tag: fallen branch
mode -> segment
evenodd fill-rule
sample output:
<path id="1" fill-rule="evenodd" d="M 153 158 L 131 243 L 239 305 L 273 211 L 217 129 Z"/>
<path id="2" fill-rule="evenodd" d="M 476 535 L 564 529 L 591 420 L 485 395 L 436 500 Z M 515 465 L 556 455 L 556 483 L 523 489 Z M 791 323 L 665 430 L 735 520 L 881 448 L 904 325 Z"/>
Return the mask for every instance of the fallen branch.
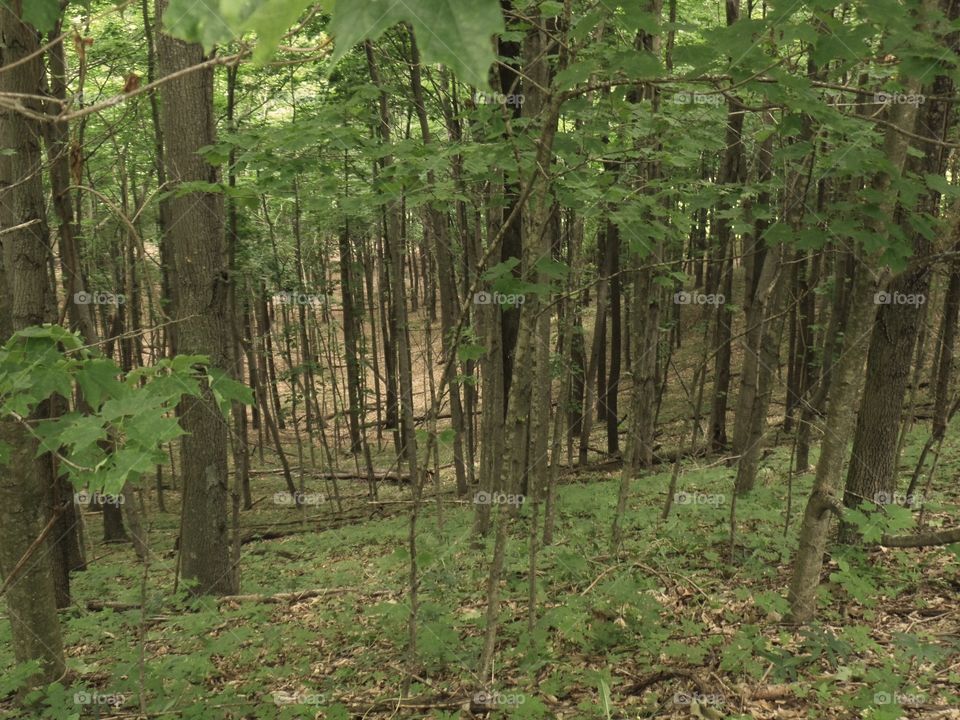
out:
<path id="1" fill-rule="evenodd" d="M 620 691 L 622 694 L 630 696 L 642 694 L 645 690 L 655 684 L 666 681 L 678 678 L 684 678 L 689 680 L 694 683 L 703 694 L 707 694 L 709 689 L 704 681 L 693 671 L 680 668 L 668 668 L 653 672 L 639 679 L 630 685 L 625 687 Z"/>
<path id="2" fill-rule="evenodd" d="M 142 608 L 139 603 L 130 603 L 115 601 L 105 601 L 91 600 L 86 603 L 86 608 L 91 611 L 116 610 L 120 611 L 135 610 Z"/>
<path id="3" fill-rule="evenodd" d="M 440 697 L 432 698 L 424 697 L 420 698 L 390 699 L 377 702 L 372 704 L 356 703 L 344 703 L 353 712 L 367 714 L 379 711 L 388 711 L 395 712 L 400 709 L 415 710 L 447 709 L 462 708 L 469 705 L 472 712 L 493 709 L 480 707 L 474 704 L 470 697 L 461 696 L 446 698 Z"/>
<path id="4" fill-rule="evenodd" d="M 345 588 L 324 588 L 312 589 L 295 592 L 280 593 L 272 595 L 252 594 L 223 596 L 216 599 L 218 605 L 232 603 L 249 602 L 271 604 L 277 604 L 289 602 L 296 602 L 306 599 L 358 592 L 368 597 L 374 597 L 394 594 L 394 592 L 385 590 L 371 591 L 363 591 L 357 588 L 343 587 Z"/>
<path id="5" fill-rule="evenodd" d="M 936 531 L 904 535 L 884 535 L 878 544 L 887 547 L 914 548 L 944 545 L 960 542 L 960 526 Z"/>
<path id="6" fill-rule="evenodd" d="M 301 472 L 311 477 L 320 478 L 366 481 L 368 478 L 365 472 L 347 471 L 328 471 L 309 468 L 291 468 L 292 473 Z M 409 475 L 399 474 L 393 471 L 374 471 L 373 476 L 375 481 L 409 484 Z M 249 471 L 251 476 L 260 475 L 269 475 L 281 472 L 280 470 L 266 469 Z"/>

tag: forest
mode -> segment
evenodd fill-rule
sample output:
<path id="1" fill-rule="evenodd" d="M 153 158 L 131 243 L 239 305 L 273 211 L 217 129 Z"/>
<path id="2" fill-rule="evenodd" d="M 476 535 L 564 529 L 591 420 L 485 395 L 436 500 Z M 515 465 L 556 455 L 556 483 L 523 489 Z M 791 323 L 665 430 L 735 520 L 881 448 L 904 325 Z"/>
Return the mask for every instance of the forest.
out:
<path id="1" fill-rule="evenodd" d="M 960 719 L 960 370 L 957 365 L 960 282 L 960 0 L 0 0 L 0 720 L 688 719 L 727 720 Z"/>

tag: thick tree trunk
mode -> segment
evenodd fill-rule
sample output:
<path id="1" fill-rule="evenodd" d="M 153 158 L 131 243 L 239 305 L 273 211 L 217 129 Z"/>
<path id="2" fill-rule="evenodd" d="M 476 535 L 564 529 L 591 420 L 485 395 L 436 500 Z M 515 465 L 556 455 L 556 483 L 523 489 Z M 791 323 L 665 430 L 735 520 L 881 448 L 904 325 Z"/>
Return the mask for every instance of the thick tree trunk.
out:
<path id="1" fill-rule="evenodd" d="M 863 501 L 882 502 L 895 493 L 898 442 L 904 400 L 910 375 L 914 347 L 923 313 L 921 306 L 929 295 L 931 269 L 925 264 L 913 267 L 895 279 L 881 299 L 889 301 L 880 305 L 871 341 L 866 372 L 866 382 L 853 443 L 852 457 L 846 480 L 844 503 L 847 507 L 858 507 Z M 946 137 L 954 123 L 955 114 L 952 102 L 930 99 L 918 114 L 915 133 L 925 137 Z M 947 150 L 935 142 L 920 142 L 918 149 L 924 157 L 907 161 L 908 169 L 921 176 L 943 174 L 946 168 Z M 922 256 L 929 252 L 930 242 L 903 218 L 898 218 L 902 229 L 911 239 L 915 255 Z M 949 97 L 953 92 L 953 82 L 941 75 L 923 92 L 930 97 Z M 921 211 L 936 217 L 940 204 L 940 193 L 932 192 L 918 201 Z M 841 539 L 850 541 L 854 534 L 853 528 L 845 524 L 841 529 Z M 952 3 L 954 16 L 959 3 Z"/>
<path id="2" fill-rule="evenodd" d="M 0 419 L 0 443 L 9 453 L 0 475 L 0 576 L 9 583 L 5 593 L 14 657 L 18 663 L 37 661 L 40 665 L 27 681 L 31 685 L 53 682 L 64 674 L 64 653 L 57 612 L 51 537 L 44 540 L 15 577 L 10 576 L 48 523 L 46 494 L 53 481 L 49 456 L 37 457 L 37 441 L 16 420 Z M 0 154 L 0 227 L 4 228 L 0 258 L 0 342 L 6 342 L 14 331 L 45 322 L 54 303 L 53 288 L 46 270 L 50 253 L 42 179 L 41 130 L 37 122 L 5 108 L 0 111 L 0 147 L 14 152 Z M 40 92 L 43 67 L 35 30 L 19 20 L 21 1 L 14 0 L 10 7 L 0 7 L 0 92 L 36 95 Z M 26 99 L 22 101 L 34 114 L 42 110 L 35 101 Z"/>
<path id="3" fill-rule="evenodd" d="M 237 590 L 230 555 L 227 526 L 228 467 L 227 458 L 227 426 L 209 386 L 203 386 L 200 396 L 183 398 L 179 406 L 180 424 L 187 433 L 181 440 L 184 509 L 181 536 L 181 569 L 183 577 L 196 583 L 195 591 L 201 594 L 235 594 Z M 165 229 L 174 263 L 177 300 L 174 310 L 178 353 L 207 355 L 212 368 L 226 369 L 229 365 L 229 323 L 227 302 L 230 277 L 224 229 L 223 195 L 216 193 L 194 192 L 165 199 L 173 223 Z M 209 68 L 181 76 L 164 84 L 160 119 L 166 144 L 165 158 L 167 174 L 174 186 L 187 182 L 219 182 L 218 172 L 199 154 L 199 150 L 216 142 L 213 109 L 213 70 Z M 157 38 L 159 74 L 161 78 L 204 61 L 202 47 L 185 43 L 161 32 Z M 157 17 L 162 19 L 168 0 L 157 0 Z"/>
<path id="4" fill-rule="evenodd" d="M 827 422 L 813 489 L 804 514 L 789 592 L 790 616 L 794 622 L 805 623 L 812 619 L 816 610 L 816 593 L 823 564 L 832 509 L 839 505 L 842 473 L 848 444 L 853 433 L 862 382 L 862 371 L 869 349 L 865 329 L 873 327 L 877 310 L 874 295 L 877 288 L 876 275 L 868 265 L 857 270 L 851 293 L 851 308 L 847 327 L 852 330 L 844 336 L 843 349 L 833 367 L 829 393 Z M 916 107 L 906 104 L 891 105 L 890 126 L 885 135 L 884 150 L 893 172 L 903 173 L 909 141 L 900 131 L 913 127 L 917 112 Z M 892 177 L 888 171 L 879 173 L 872 182 L 872 190 L 885 199 L 879 211 L 868 220 L 868 229 L 880 238 L 887 239 L 890 233 L 881 220 L 889 216 L 896 204 L 891 195 Z M 919 82 L 904 78 L 905 92 L 916 94 L 919 90 Z M 925 0 L 920 21 L 925 23 L 931 12 L 932 0 Z"/>

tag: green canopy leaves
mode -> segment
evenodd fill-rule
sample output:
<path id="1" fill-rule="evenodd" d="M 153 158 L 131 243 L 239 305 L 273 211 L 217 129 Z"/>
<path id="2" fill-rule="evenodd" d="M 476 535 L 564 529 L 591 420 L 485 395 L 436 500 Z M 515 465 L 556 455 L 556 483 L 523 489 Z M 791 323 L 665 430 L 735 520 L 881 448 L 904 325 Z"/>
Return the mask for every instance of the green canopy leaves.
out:
<path id="1" fill-rule="evenodd" d="M 503 20 L 499 5 L 495 0 L 481 0 L 465 3 L 448 0 L 405 0 L 401 2 L 374 0 L 336 3 L 332 0 L 318 3 L 332 14 L 329 30 L 337 42 L 331 63 L 336 63 L 357 43 L 367 39 L 375 39 L 397 23 L 409 23 L 415 31 L 425 63 L 444 63 L 466 82 L 479 87 L 488 86 L 487 73 L 494 59 L 492 36 L 503 31 Z M 165 30 L 176 37 L 201 44 L 209 51 L 214 45 L 226 43 L 247 32 L 255 32 L 260 39 L 253 57 L 262 62 L 273 53 L 283 35 L 313 2 L 306 0 L 212 0 L 198 3 L 192 0 L 171 0 L 164 18 Z"/>

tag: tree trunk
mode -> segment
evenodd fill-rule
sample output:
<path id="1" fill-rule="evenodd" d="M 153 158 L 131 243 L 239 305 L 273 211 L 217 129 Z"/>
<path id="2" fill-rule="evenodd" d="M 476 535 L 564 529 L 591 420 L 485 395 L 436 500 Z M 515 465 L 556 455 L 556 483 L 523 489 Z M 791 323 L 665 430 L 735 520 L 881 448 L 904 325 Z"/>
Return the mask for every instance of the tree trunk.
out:
<path id="1" fill-rule="evenodd" d="M 931 270 L 925 263 L 913 267 L 896 278 L 880 300 L 890 301 L 880 305 L 871 340 L 866 372 L 866 382 L 853 443 L 852 457 L 846 480 L 844 503 L 847 507 L 856 507 L 866 500 L 882 504 L 895 493 L 898 440 L 904 400 L 910 375 L 914 347 L 922 316 L 921 306 L 929 294 Z M 915 133 L 927 137 L 947 137 L 956 117 L 951 102 L 931 99 L 918 114 Z M 907 159 L 909 171 L 921 175 L 944 175 L 947 153 L 945 148 L 934 142 L 915 143 L 924 157 Z M 915 256 L 924 256 L 930 251 L 930 242 L 901 216 L 899 223 L 906 236 L 911 238 Z M 925 94 L 932 97 L 950 97 L 953 93 L 953 82 L 941 75 L 929 86 L 924 88 Z M 932 216 L 939 214 L 940 194 L 932 191 L 919 199 L 920 210 Z M 846 524 L 841 527 L 841 540 L 853 540 L 854 529 Z"/>
<path id="2" fill-rule="evenodd" d="M 227 458 L 227 425 L 208 384 L 204 383 L 199 397 L 184 397 L 179 406 L 180 424 L 187 433 L 181 440 L 184 511 L 181 532 L 181 569 L 184 579 L 197 582 L 194 591 L 201 594 L 235 594 L 237 590 L 231 562 L 227 528 L 228 467 Z M 174 311 L 178 353 L 207 355 L 211 367 L 224 370 L 229 366 L 229 323 L 227 302 L 230 277 L 225 239 L 223 194 L 194 192 L 165 199 L 173 222 L 166 230 L 176 273 L 177 299 Z M 199 150 L 216 142 L 213 109 L 213 69 L 208 68 L 183 75 L 164 84 L 161 120 L 166 145 L 165 160 L 168 179 L 175 186 L 187 182 L 218 183 L 219 173 L 199 154 Z M 185 43 L 161 32 L 157 38 L 159 74 L 161 78 L 202 62 L 205 54 L 199 45 Z M 157 17 L 162 19 L 168 0 L 157 0 Z"/>
<path id="3" fill-rule="evenodd" d="M 715 359 L 714 382 L 710 421 L 710 442 L 714 450 L 720 451 L 727 446 L 726 419 L 731 371 L 731 347 L 733 314 L 729 304 L 732 300 L 734 240 L 730 222 L 722 213 L 715 220 L 718 246 L 719 278 L 718 286 L 726 301 L 718 304 L 714 340 L 714 347 L 718 348 Z M 742 136 L 744 114 L 741 104 L 732 95 L 728 99 L 726 146 L 717 183 L 728 185 L 738 185 L 743 183 L 745 176 Z M 739 0 L 726 0 L 726 23 L 729 28 L 741 18 Z"/>
<path id="4" fill-rule="evenodd" d="M 828 403 L 828 413 L 814 487 L 805 510 L 789 593 L 792 619 L 799 623 L 810 621 L 815 612 L 816 594 L 826 548 L 832 505 L 836 503 L 841 489 L 840 484 L 848 443 L 854 428 L 857 403 L 862 385 L 862 370 L 868 351 L 867 335 L 862 331 L 849 334 L 845 340 L 843 350 L 834 366 Z M 854 328 L 866 328 L 872 325 L 876 312 L 873 296 L 876 286 L 869 267 L 858 268 L 852 290 L 853 298 L 850 316 L 850 326 Z"/>
<path id="5" fill-rule="evenodd" d="M 790 615 L 794 622 L 805 623 L 812 619 L 816 610 L 816 593 L 823 564 L 832 509 L 839 504 L 842 472 L 848 443 L 852 437 L 862 382 L 862 372 L 869 348 L 864 329 L 873 327 L 877 309 L 874 296 L 877 285 L 875 274 L 868 264 L 857 269 L 851 292 L 851 309 L 847 326 L 851 331 L 844 336 L 843 349 L 833 366 L 829 392 L 827 421 L 813 489 L 804 514 L 789 592 Z M 916 107 L 906 104 L 891 105 L 890 128 L 886 131 L 884 149 L 892 172 L 902 173 L 907 155 L 908 140 L 900 131 L 913 127 L 917 112 Z M 884 198 L 879 212 L 871 215 L 867 221 L 868 229 L 882 240 L 890 237 L 882 219 L 891 216 L 896 201 L 890 197 L 892 177 L 887 171 L 879 173 L 872 182 L 872 191 Z M 905 92 L 915 94 L 920 90 L 917 80 L 903 78 Z M 922 10 L 921 22 L 925 22 L 930 13 L 931 0 L 925 0 Z"/>
<path id="6" fill-rule="evenodd" d="M 444 350 L 444 363 L 455 350 L 457 339 L 451 336 L 460 309 L 456 289 L 456 276 L 449 241 L 447 218 L 439 206 L 430 205 L 427 209 L 426 217 L 429 235 L 432 240 L 438 278 L 440 302 L 442 343 Z M 448 384 L 451 413 L 451 422 L 454 433 L 453 457 L 458 496 L 464 497 L 469 493 L 464 460 L 464 422 L 460 383 L 453 373 Z M 425 146 L 431 145 L 432 139 L 423 93 L 419 52 L 415 37 L 411 30 L 411 59 L 410 70 L 415 109 L 420 123 L 422 140 Z M 428 186 L 432 187 L 435 181 L 434 174 L 431 169 L 427 174 Z M 430 308 L 435 304 L 431 301 Z"/>
<path id="7" fill-rule="evenodd" d="M 44 540 L 14 579 L 10 574 L 39 537 L 48 520 L 45 495 L 52 482 L 50 456 L 37 457 L 38 442 L 15 420 L 4 418 L 0 420 L 0 445 L 9 453 L 0 476 L 0 576 L 10 583 L 6 590 L 6 607 L 10 623 L 14 659 L 19 663 L 37 661 L 40 667 L 26 680 L 30 687 L 59 679 L 65 670 L 63 644 L 57 615 L 51 538 Z M 0 258 L 0 337 L 5 343 L 14 331 L 45 322 L 55 299 L 45 266 L 49 255 L 40 145 L 41 129 L 37 122 L 8 109 L 0 109 L 0 147 L 14 152 L 0 154 L 0 186 L 4 196 L 0 208 L 0 227 L 4 228 Z M 0 92 L 36 95 L 40 92 L 43 67 L 36 30 L 19 20 L 21 1 L 14 0 L 9 9 L 0 5 Z M 34 114 L 43 110 L 33 99 L 22 100 Z"/>

